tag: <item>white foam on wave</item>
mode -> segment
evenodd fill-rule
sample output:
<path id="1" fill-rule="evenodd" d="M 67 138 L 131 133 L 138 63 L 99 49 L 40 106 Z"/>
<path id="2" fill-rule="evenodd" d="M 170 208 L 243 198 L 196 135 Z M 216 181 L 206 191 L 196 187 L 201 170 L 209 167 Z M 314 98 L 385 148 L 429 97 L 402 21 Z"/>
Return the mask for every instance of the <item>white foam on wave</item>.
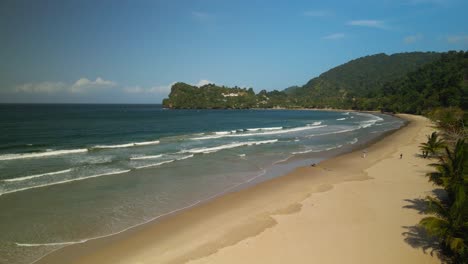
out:
<path id="1" fill-rule="evenodd" d="M 272 135 L 289 133 L 302 131 L 307 130 L 320 128 L 325 127 L 328 125 L 323 125 L 321 126 L 309 126 L 299 127 L 287 129 L 277 130 L 265 131 L 257 133 L 241 133 L 237 134 L 221 135 L 215 135 L 199 137 L 192 138 L 192 140 L 200 140 L 213 139 L 227 137 L 242 137 L 255 136 L 259 136 Z"/>
<path id="2" fill-rule="evenodd" d="M 175 160 L 183 160 L 194 157 L 194 156 L 192 153 L 191 155 L 184 156 L 184 157 L 178 158 Z"/>
<path id="3" fill-rule="evenodd" d="M 168 161 L 163 161 L 158 163 L 150 164 L 142 166 L 135 167 L 135 169 L 140 169 L 152 167 L 161 166 L 161 165 L 174 162 L 176 160 L 166 160 Z"/>
<path id="4" fill-rule="evenodd" d="M 139 142 L 134 143 L 135 146 L 140 146 L 153 145 L 158 144 L 161 142 L 158 140 L 154 140 L 156 141 Z"/>
<path id="5" fill-rule="evenodd" d="M 338 121 L 346 120 L 346 118 L 337 118 L 339 119 L 335 119 Z"/>
<path id="6" fill-rule="evenodd" d="M 219 135 L 227 135 L 232 133 L 233 132 L 225 131 L 221 131 L 217 132 L 214 132 L 214 134 Z"/>
<path id="7" fill-rule="evenodd" d="M 312 126 L 317 126 L 322 124 L 322 122 L 320 121 L 315 121 L 317 122 L 313 122 L 313 123 L 309 125 Z"/>
<path id="8" fill-rule="evenodd" d="M 158 154 L 160 155 L 144 156 L 131 157 L 130 160 L 138 160 L 153 159 L 159 158 L 163 156 L 163 154 Z"/>
<path id="9" fill-rule="evenodd" d="M 129 170 L 122 170 L 120 171 L 116 171 L 105 173 L 94 175 L 77 178 L 66 180 L 55 182 L 48 183 L 40 185 L 32 186 L 24 188 L 9 191 L 1 193 L 0 192 L 0 196 L 6 194 L 23 191 L 27 190 L 32 189 L 50 186 L 54 185 L 63 184 L 71 182 L 85 180 L 87 179 L 100 177 L 104 176 L 121 174 L 126 173 L 131 171 Z"/>
<path id="10" fill-rule="evenodd" d="M 274 143 L 278 141 L 278 139 L 272 139 L 274 140 L 254 141 L 239 142 L 227 144 L 214 147 L 202 148 L 198 148 L 186 150 L 183 150 L 180 152 L 185 153 L 193 153 L 195 154 L 202 153 L 206 154 L 216 152 L 221 150 L 234 148 L 243 146 L 247 146 L 265 144 Z"/>
<path id="11" fill-rule="evenodd" d="M 67 173 L 72 171 L 72 169 L 66 169 L 68 170 L 63 170 L 59 171 L 46 173 L 34 175 L 17 178 L 3 180 L 3 181 L 8 182 L 22 181 L 26 180 L 40 177 L 53 175 Z"/>
<path id="12" fill-rule="evenodd" d="M 358 142 L 358 138 L 354 138 L 354 139 L 348 142 L 347 143 L 352 145 Z"/>
<path id="13" fill-rule="evenodd" d="M 304 154 L 314 152 L 318 152 L 321 150 L 308 149 L 310 150 L 307 150 L 294 152 L 290 153 L 294 155 L 300 154 Z"/>
<path id="14" fill-rule="evenodd" d="M 49 246 L 64 246 L 71 245 L 79 243 L 83 243 L 87 241 L 88 240 L 78 240 L 80 241 L 66 242 L 48 243 L 42 243 L 44 244 L 37 243 L 39 244 L 29 243 L 14 243 L 18 246 L 23 247 L 32 247 Z"/>
<path id="15" fill-rule="evenodd" d="M 245 129 L 248 131 L 265 131 L 280 130 L 284 128 L 282 127 L 266 127 L 262 128 L 251 128 Z"/>
<path id="16" fill-rule="evenodd" d="M 31 158 L 40 158 L 52 156 L 63 155 L 71 154 L 84 153 L 88 151 L 87 149 L 74 149 L 70 150 L 51 150 L 44 152 L 25 153 L 23 154 L 8 154 L 0 155 L 0 161 Z"/>
<path id="17" fill-rule="evenodd" d="M 356 127 L 354 128 L 347 129 L 336 131 L 328 132 L 326 133 L 316 134 L 305 136 L 308 138 L 319 136 L 322 136 L 336 134 L 344 133 L 354 131 L 360 129 L 360 127 Z"/>
<path id="18" fill-rule="evenodd" d="M 91 149 L 107 149 L 122 148 L 135 147 L 139 146 L 143 146 L 159 144 L 161 142 L 158 140 L 154 140 L 156 141 L 137 142 L 128 143 L 124 144 L 110 145 L 97 145 L 92 147 Z"/>

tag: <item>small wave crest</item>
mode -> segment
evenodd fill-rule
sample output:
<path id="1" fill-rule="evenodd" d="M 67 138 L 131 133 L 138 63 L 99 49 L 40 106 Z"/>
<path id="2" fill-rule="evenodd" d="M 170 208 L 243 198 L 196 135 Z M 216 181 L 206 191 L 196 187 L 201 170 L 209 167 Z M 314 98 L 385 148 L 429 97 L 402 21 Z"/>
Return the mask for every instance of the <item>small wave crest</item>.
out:
<path id="1" fill-rule="evenodd" d="M 317 121 L 315 122 L 311 123 L 313 124 L 309 124 L 309 126 L 317 126 L 322 124 L 322 121 Z"/>
<path id="2" fill-rule="evenodd" d="M 22 181 L 40 177 L 53 175 L 67 173 L 72 171 L 72 169 L 66 169 L 68 170 L 63 170 L 59 171 L 46 173 L 34 175 L 22 177 L 16 178 L 8 179 L 2 180 L 6 182 L 11 182 Z"/>
<path id="3" fill-rule="evenodd" d="M 63 155 L 71 154 L 84 153 L 88 151 L 88 149 L 74 149 L 70 150 L 54 150 L 43 152 L 26 153 L 22 154 L 8 154 L 0 155 L 0 161 L 11 160 L 19 159 L 36 158 L 40 158 L 52 156 Z"/>
<path id="4" fill-rule="evenodd" d="M 346 120 L 346 118 L 337 118 L 339 119 L 335 119 L 338 121 Z"/>
<path id="5" fill-rule="evenodd" d="M 284 128 L 280 126 L 281 127 L 272 127 L 256 128 L 249 128 L 245 130 L 249 131 L 265 131 L 280 130 Z"/>
<path id="6" fill-rule="evenodd" d="M 107 145 L 97 145 L 90 148 L 92 149 L 107 149 L 122 148 L 135 147 L 142 146 L 155 145 L 160 143 L 159 139 L 154 141 L 138 142 L 127 143 L 125 144 Z"/>
<path id="7" fill-rule="evenodd" d="M 319 128 L 326 127 L 327 125 L 319 125 L 315 126 L 308 126 L 285 129 L 277 130 L 262 131 L 254 133 L 241 133 L 225 135 L 213 135 L 198 137 L 192 138 L 192 140 L 199 140 L 214 139 L 228 137 L 240 137 L 257 136 L 261 136 L 272 135 L 290 133 Z"/>
<path id="8" fill-rule="evenodd" d="M 218 146 L 214 147 L 198 148 L 186 150 L 182 150 L 182 153 L 193 153 L 195 154 L 202 153 L 206 154 L 216 152 L 225 149 L 229 149 L 243 146 L 247 146 L 265 144 L 274 143 L 278 141 L 278 138 L 273 140 L 255 141 L 239 142 L 228 144 Z"/>
<path id="9" fill-rule="evenodd" d="M 131 157 L 130 160 L 140 160 L 151 159 L 155 159 L 159 158 L 163 156 L 163 154 L 158 154 L 160 155 L 144 156 Z"/>
<path id="10" fill-rule="evenodd" d="M 129 170 L 122 170 L 118 171 L 114 171 L 100 174 L 82 177 L 66 180 L 54 182 L 38 185 L 22 188 L 4 192 L 0 194 L 0 195 L 17 192 L 23 191 L 31 189 L 40 188 L 55 185 L 63 184 L 71 182 L 85 180 L 87 179 L 100 177 L 104 176 L 121 174 L 126 173 L 131 171 Z"/>
<path id="11" fill-rule="evenodd" d="M 166 160 L 168 161 L 164 161 L 157 163 L 151 164 L 135 167 L 135 169 L 140 169 L 152 167 L 160 166 L 164 164 L 171 163 L 177 160 Z"/>

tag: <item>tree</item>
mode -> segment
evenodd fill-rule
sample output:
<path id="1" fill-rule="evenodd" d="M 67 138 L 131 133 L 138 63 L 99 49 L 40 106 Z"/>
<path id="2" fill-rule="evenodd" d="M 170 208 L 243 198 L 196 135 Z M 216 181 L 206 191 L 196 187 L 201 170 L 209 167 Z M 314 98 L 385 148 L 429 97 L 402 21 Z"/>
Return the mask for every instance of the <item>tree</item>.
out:
<path id="1" fill-rule="evenodd" d="M 429 173 L 430 180 L 436 184 L 443 187 L 447 194 L 447 198 L 442 201 L 432 197 L 427 197 L 428 205 L 427 213 L 433 215 L 424 218 L 420 221 L 420 225 L 431 235 L 438 238 L 442 244 L 451 254 L 456 263 L 468 263 L 468 165 L 468 147 L 463 140 L 458 140 L 452 152 L 447 146 L 445 155 L 440 157 L 439 163 L 430 165 L 436 167 L 436 172 Z"/>
<path id="2" fill-rule="evenodd" d="M 442 203 L 442 202 L 432 197 L 427 197 L 428 205 L 428 210 L 425 212 L 434 216 L 424 217 L 420 222 L 420 225 L 432 236 L 437 237 L 443 246 L 452 253 L 454 258 L 457 262 L 455 263 L 468 263 L 468 250 L 467 246 L 468 222 L 466 212 L 467 205 L 466 200 L 466 193 L 460 193 L 458 198 L 464 201 L 462 202 L 450 205 Z"/>
<path id="3" fill-rule="evenodd" d="M 430 155 L 433 156 L 437 155 L 438 152 L 445 147 L 445 142 L 441 139 L 439 139 L 439 136 L 437 132 L 433 132 L 432 134 L 427 136 L 427 140 L 428 139 L 426 143 L 422 143 L 420 144 L 420 148 L 423 154 L 423 157 L 426 158 Z"/>

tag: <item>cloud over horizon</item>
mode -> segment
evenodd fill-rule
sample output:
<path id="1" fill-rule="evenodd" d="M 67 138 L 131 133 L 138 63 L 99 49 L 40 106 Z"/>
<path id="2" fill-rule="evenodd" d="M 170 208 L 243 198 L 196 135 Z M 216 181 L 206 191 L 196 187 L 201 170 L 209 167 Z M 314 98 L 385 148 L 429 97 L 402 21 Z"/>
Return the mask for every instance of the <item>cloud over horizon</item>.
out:
<path id="1" fill-rule="evenodd" d="M 322 39 L 329 40 L 335 40 L 342 39 L 346 36 L 345 35 L 344 33 L 336 33 L 332 34 L 322 37 Z"/>
<path id="2" fill-rule="evenodd" d="M 148 88 L 144 88 L 140 86 L 125 87 L 123 90 L 125 93 L 134 94 L 157 94 L 166 96 L 170 93 L 171 89 L 171 87 L 177 82 L 173 82 L 167 85 L 162 85 L 152 86 Z M 201 79 L 195 84 L 191 84 L 198 87 L 200 87 L 209 84 L 213 84 L 214 82 L 205 79 Z"/>
<path id="3" fill-rule="evenodd" d="M 17 93 L 55 93 L 59 92 L 76 93 L 86 93 L 113 87 L 117 86 L 117 83 L 112 81 L 106 80 L 98 76 L 95 81 L 90 80 L 86 78 L 81 78 L 72 84 L 68 84 L 64 82 L 54 82 L 50 81 L 35 83 L 29 83 L 21 84 L 15 87 L 14 87 L 13 91 Z"/>
<path id="4" fill-rule="evenodd" d="M 410 44 L 414 43 L 423 39 L 423 35 L 418 33 L 418 34 L 406 36 L 403 40 L 405 42 L 403 43 Z"/>
<path id="5" fill-rule="evenodd" d="M 352 20 L 347 22 L 346 24 L 351 26 L 368 27 L 372 28 L 385 29 L 386 27 L 384 21 L 380 20 L 369 20 L 363 19 L 365 20 Z"/>
<path id="6" fill-rule="evenodd" d="M 468 35 L 451 35 L 446 38 L 446 41 L 451 44 L 468 44 Z"/>

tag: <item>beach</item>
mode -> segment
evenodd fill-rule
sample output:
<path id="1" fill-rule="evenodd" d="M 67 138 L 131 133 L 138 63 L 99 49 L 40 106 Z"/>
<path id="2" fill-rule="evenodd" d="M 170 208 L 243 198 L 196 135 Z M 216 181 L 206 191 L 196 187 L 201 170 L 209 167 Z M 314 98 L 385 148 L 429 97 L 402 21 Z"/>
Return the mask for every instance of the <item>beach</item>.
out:
<path id="1" fill-rule="evenodd" d="M 434 188 L 423 175 L 430 169 L 426 165 L 432 161 L 418 157 L 419 145 L 433 129 L 429 121 L 421 116 L 401 115 L 404 119 L 410 121 L 408 125 L 366 148 L 367 156 L 363 158 L 362 149 L 327 160 L 315 166 L 300 167 L 288 174 L 259 184 L 250 188 L 227 194 L 206 203 L 180 212 L 156 222 L 151 222 L 120 234 L 66 247 L 43 258 L 37 263 L 285 263 L 441 263 L 435 254 L 431 255 L 431 249 L 423 250 L 424 246 L 418 239 L 417 224 L 423 215 L 419 213 L 418 201 L 431 193 Z"/>

